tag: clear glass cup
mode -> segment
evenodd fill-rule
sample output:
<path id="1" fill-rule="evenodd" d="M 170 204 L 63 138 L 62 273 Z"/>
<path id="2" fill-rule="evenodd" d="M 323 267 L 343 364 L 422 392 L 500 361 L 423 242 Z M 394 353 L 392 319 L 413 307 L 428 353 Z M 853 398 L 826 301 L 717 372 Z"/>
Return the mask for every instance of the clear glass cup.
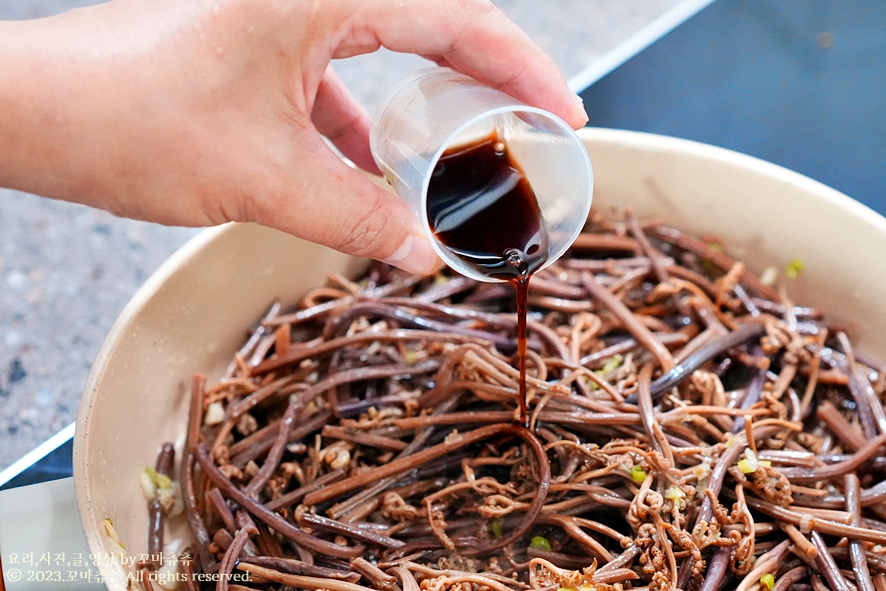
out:
<path id="1" fill-rule="evenodd" d="M 558 117 L 546 111 L 525 105 L 504 93 L 448 68 L 432 67 L 413 72 L 390 89 L 377 108 L 371 125 L 370 146 L 376 163 L 401 199 L 412 209 L 440 257 L 453 269 L 469 277 L 482 281 L 497 281 L 477 271 L 456 255 L 434 235 L 428 219 L 428 186 L 439 159 L 447 149 L 465 145 L 496 133 L 524 173 L 535 194 L 548 233 L 549 255 L 542 268 L 556 261 L 571 245 L 584 225 L 591 205 L 593 185 L 592 167 L 586 149 L 571 127 Z"/>

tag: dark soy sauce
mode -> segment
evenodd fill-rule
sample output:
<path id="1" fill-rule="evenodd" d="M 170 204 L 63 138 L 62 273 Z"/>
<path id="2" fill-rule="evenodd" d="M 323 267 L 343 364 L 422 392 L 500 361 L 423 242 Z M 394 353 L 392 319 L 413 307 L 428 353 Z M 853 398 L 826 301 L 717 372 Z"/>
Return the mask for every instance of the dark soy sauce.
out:
<path id="1" fill-rule="evenodd" d="M 535 195 L 524 173 L 508 153 L 506 144 L 494 133 L 477 141 L 446 150 L 435 167 L 428 187 L 427 212 L 430 227 L 440 242 L 475 270 L 491 278 L 509 281 L 515 286 L 518 321 L 518 361 L 520 376 L 519 402 L 521 424 L 528 426 L 526 394 L 527 311 L 529 278 L 547 260 L 549 253 L 548 233 Z"/>

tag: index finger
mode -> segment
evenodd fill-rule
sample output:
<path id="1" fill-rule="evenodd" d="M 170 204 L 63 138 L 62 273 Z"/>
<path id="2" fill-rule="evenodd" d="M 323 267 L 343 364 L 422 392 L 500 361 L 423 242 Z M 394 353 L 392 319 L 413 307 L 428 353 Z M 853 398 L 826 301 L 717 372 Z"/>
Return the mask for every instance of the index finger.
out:
<path id="1" fill-rule="evenodd" d="M 577 129 L 588 121 L 581 101 L 569 88 L 557 65 L 514 23 L 488 0 L 352 0 L 345 9 L 350 11 L 343 22 L 351 29 L 337 48 L 335 58 L 373 51 L 380 45 L 394 51 L 419 54 L 449 65 L 461 72 L 501 90 L 527 104 L 550 111 Z"/>

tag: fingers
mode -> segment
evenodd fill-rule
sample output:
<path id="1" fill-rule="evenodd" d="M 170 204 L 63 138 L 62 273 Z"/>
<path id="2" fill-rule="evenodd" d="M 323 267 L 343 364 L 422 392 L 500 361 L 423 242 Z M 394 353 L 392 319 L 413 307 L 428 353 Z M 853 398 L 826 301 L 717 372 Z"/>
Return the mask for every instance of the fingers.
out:
<path id="1" fill-rule="evenodd" d="M 311 115 L 312 121 L 319 132 L 330 140 L 346 157 L 365 170 L 376 173 L 380 173 L 371 155 L 369 144 L 370 117 L 337 76 L 330 65 L 326 70 L 317 92 Z"/>
<path id="2" fill-rule="evenodd" d="M 378 187 L 340 159 L 316 136 L 314 140 L 308 140 L 305 151 L 300 158 L 311 165 L 298 171 L 298 178 L 284 184 L 285 188 L 279 195 L 256 205 L 250 218 L 254 221 L 355 256 L 374 258 L 392 264 L 410 272 L 423 275 L 431 273 L 438 268 L 440 261 L 410 210 L 393 194 Z"/>
<path id="3" fill-rule="evenodd" d="M 427 56 L 439 63 L 443 60 L 458 70 L 504 91 L 525 103 L 545 109 L 559 116 L 575 128 L 585 125 L 587 118 L 580 100 L 568 87 L 556 64 L 518 27 L 488 0 L 457 0 L 446 2 L 435 0 L 356 0 L 344 4 L 351 12 L 348 22 L 351 34 L 342 44 L 342 50 L 348 54 L 373 50 L 380 44 L 394 51 L 414 53 Z"/>

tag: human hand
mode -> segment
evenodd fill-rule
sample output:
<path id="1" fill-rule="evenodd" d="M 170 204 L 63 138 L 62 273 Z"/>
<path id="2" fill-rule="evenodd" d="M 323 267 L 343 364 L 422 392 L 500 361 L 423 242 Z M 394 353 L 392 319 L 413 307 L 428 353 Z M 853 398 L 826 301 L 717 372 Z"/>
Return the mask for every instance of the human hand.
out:
<path id="1" fill-rule="evenodd" d="M 342 162 L 321 138 L 326 135 L 351 161 L 368 170 L 376 171 L 368 146 L 369 117 L 331 70 L 330 60 L 371 52 L 381 47 L 418 54 L 496 86 L 526 103 L 549 110 L 577 128 L 588 120 L 554 63 L 488 0 L 328 0 L 321 2 L 302 0 L 120 0 L 37 21 L 0 24 L 0 70 L 11 83 L 0 89 L 0 185 L 104 208 L 118 215 L 176 225 L 205 226 L 231 221 L 254 221 L 351 254 L 384 260 L 413 272 L 429 273 L 439 262 L 407 206 Z"/>

